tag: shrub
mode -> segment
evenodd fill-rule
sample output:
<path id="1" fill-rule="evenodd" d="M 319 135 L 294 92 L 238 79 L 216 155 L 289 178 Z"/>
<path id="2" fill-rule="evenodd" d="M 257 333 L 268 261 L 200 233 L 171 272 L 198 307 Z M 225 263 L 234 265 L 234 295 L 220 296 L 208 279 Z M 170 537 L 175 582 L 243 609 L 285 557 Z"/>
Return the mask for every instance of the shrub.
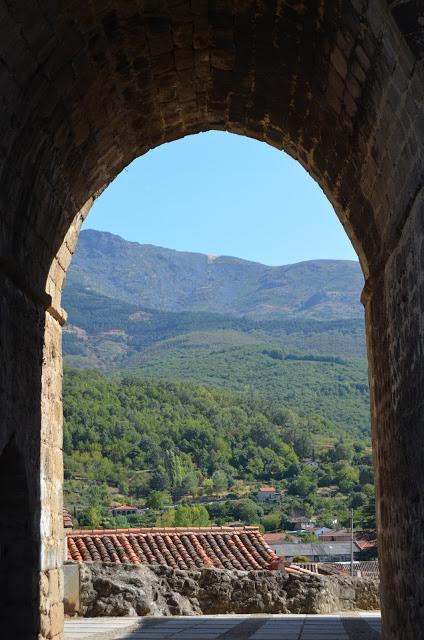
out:
<path id="1" fill-rule="evenodd" d="M 308 563 L 310 562 L 310 558 L 308 556 L 302 555 L 301 555 L 294 556 L 293 561 L 293 562 L 302 563 Z"/>

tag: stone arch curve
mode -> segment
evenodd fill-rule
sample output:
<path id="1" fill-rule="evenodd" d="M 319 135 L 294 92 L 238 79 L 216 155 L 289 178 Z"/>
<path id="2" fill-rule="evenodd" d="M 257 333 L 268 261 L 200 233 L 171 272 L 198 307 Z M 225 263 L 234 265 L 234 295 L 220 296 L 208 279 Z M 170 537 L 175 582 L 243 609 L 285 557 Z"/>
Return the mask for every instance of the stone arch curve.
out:
<path id="1" fill-rule="evenodd" d="M 367 276 L 372 262 L 381 261 L 380 238 L 383 231 L 376 219 L 380 204 L 373 199 L 375 161 L 387 151 L 376 146 L 384 123 L 376 110 L 385 105 L 387 119 L 392 116 L 386 94 L 392 83 L 388 54 L 403 47 L 406 64 L 411 64 L 408 53 L 383 6 L 370 25 L 363 3 L 319 2 L 259 2 L 255 0 L 236 0 L 228 2 L 134 2 L 125 7 L 120 3 L 74 3 L 70 9 L 43 4 L 37 16 L 40 31 L 52 36 L 40 51 L 35 35 L 21 27 L 14 43 L 16 51 L 4 73 L 13 73 L 15 85 L 9 155 L 17 160 L 6 166 L 0 184 L 15 243 L 3 250 L 17 258 L 17 243 L 23 229 L 28 239 L 21 267 L 36 253 L 44 269 L 60 247 L 75 214 L 129 162 L 159 144 L 208 129 L 223 129 L 257 138 L 289 152 L 315 177 L 331 200 L 356 249 Z M 371 96 L 371 86 L 378 75 L 381 95 Z M 397 74 L 407 77 L 408 67 L 397 63 Z M 11 11 L 11 18 L 24 22 L 24 17 Z M 382 44 L 383 32 L 387 39 L 387 51 Z M 40 260 L 40 244 L 45 251 Z"/>
<path id="2" fill-rule="evenodd" d="M 382 601 L 386 638 L 414 638 L 421 632 L 424 615 L 418 605 L 424 596 L 422 540 L 418 525 L 424 513 L 421 487 L 424 452 L 419 445 L 423 423 L 424 346 L 421 314 L 424 308 L 422 202 L 423 149 L 422 104 L 424 93 L 418 3 L 377 0 L 133 0 L 75 0 L 71 3 L 31 0 L 0 5 L 0 271 L 2 367 L 0 371 L 1 430 L 23 440 L 29 432 L 40 447 L 30 450 L 40 492 L 29 499 L 29 510 L 39 515 L 40 561 L 31 565 L 33 573 L 40 569 L 46 590 L 38 602 L 44 613 L 41 637 L 60 638 L 61 497 L 61 325 L 66 317 L 60 306 L 61 290 L 82 221 L 97 194 L 133 159 L 159 144 L 212 128 L 250 136 L 290 152 L 317 180 L 332 203 L 359 256 L 366 280 L 363 299 L 366 309 L 383 591 Z M 409 526 L 409 539 L 400 527 L 402 522 Z"/>

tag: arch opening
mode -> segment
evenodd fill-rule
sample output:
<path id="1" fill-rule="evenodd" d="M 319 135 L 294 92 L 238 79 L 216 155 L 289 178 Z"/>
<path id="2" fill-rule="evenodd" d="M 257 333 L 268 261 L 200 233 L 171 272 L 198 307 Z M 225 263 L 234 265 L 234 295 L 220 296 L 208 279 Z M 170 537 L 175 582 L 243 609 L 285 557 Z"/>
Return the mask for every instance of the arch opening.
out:
<path id="1" fill-rule="evenodd" d="M 139 151 L 128 158 L 123 166 L 113 172 L 108 179 L 87 199 L 83 199 L 84 204 L 75 216 L 67 229 L 59 249 L 51 262 L 43 288 L 51 297 L 52 302 L 51 308 L 62 324 L 67 320 L 61 308 L 61 298 L 67 271 L 71 262 L 81 228 L 95 202 L 122 171 L 127 170 L 131 164 L 162 144 L 167 144 L 180 140 L 185 137 L 208 132 L 222 131 L 224 128 L 211 126 L 205 123 L 189 133 L 178 137 L 170 137 L 140 154 Z M 289 140 L 283 133 L 281 145 L 269 139 L 265 133 L 260 136 L 252 130 L 240 131 L 237 125 L 231 124 L 225 127 L 225 131 L 231 135 L 238 135 L 259 141 L 271 146 L 281 152 L 290 155 L 293 160 L 299 163 L 323 191 L 344 229 L 358 258 L 365 280 L 369 274 L 369 263 L 362 245 L 350 220 L 341 196 L 338 178 L 336 183 L 331 181 L 326 171 L 321 173 L 312 161 L 305 157 L 302 148 L 295 148 Z M 363 202 L 364 208 L 368 208 L 370 204 Z"/>
<path id="2" fill-rule="evenodd" d="M 101 251 L 100 243 L 102 241 L 99 236 L 99 238 L 93 242 L 92 247 L 93 250 L 100 255 Z M 119 526 L 121 527 L 129 526 L 127 521 L 125 521 L 125 517 L 123 515 L 123 521 L 119 520 Z M 119 254 L 119 246 L 115 247 L 112 247 L 112 250 L 115 255 L 115 252 Z M 86 285 L 89 289 L 90 287 L 90 283 L 86 278 L 84 281 L 85 287 Z M 278 354 L 276 355 L 271 353 L 269 358 L 273 358 L 275 356 L 276 359 L 278 359 Z M 363 384 L 362 386 L 366 386 L 366 373 L 363 382 L 362 380 Z M 262 218 L 262 223 L 265 224 L 266 222 L 266 216 Z M 254 456 L 254 450 L 253 452 L 251 448 L 249 455 Z M 267 434 L 265 432 L 263 435 L 263 442 L 266 438 Z M 358 289 L 357 294 L 359 300 L 359 293 L 360 283 Z M 122 247 L 122 251 L 123 253 L 126 249 L 123 245 Z M 96 380 L 93 379 L 93 385 L 96 384 Z M 343 453 L 339 452 L 341 456 L 342 459 L 343 457 Z M 158 288 L 160 289 L 162 285 L 158 284 Z M 305 453 L 303 454 L 305 457 L 309 454 Z M 266 481 L 270 481 L 270 477 L 268 477 Z M 129 509 L 125 509 L 125 516 L 127 515 L 126 511 Z M 112 521 L 112 525 L 113 525 L 115 521 L 113 519 Z M 88 271 L 84 272 L 87 276 Z M 369 412 L 369 407 L 367 407 L 367 411 Z M 116 294 L 119 298 L 119 294 L 120 293 Z M 89 380 L 87 379 L 88 384 L 89 384 Z M 369 465 L 369 460 L 368 461 L 368 467 Z M 127 501 L 125 504 L 128 505 Z M 74 284 L 75 282 L 75 277 L 74 279 Z M 71 318 L 71 323 L 72 321 L 72 316 Z M 67 336 L 69 334 L 66 334 L 66 338 Z M 69 453 L 69 447 L 68 449 L 67 453 L 68 451 Z M 369 454 L 368 453 L 368 457 L 369 459 Z M 104 195 L 101 197 L 104 197 L 105 193 Z M 359 272 L 359 268 L 358 266 L 358 270 Z M 259 450 L 259 446 L 258 444 L 258 448 Z M 83 473 L 80 475 L 84 475 Z M 130 514 L 131 516 L 132 518 L 132 514 Z M 133 523 L 135 522 L 133 519 Z M 269 348 L 268 351 L 270 351 Z M 144 497 L 144 495 L 141 496 Z M 110 523 L 109 526 L 111 526 Z"/>

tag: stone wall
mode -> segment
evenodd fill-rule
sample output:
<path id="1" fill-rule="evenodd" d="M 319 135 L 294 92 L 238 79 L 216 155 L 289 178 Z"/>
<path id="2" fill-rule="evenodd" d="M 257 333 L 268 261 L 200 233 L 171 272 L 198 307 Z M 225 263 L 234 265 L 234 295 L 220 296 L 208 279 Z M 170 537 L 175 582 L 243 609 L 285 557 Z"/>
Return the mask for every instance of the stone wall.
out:
<path id="1" fill-rule="evenodd" d="M 68 3 L 39 0 L 0 1 L 0 454 L 12 442 L 24 468 L 29 516 L 16 538 L 4 534 L 3 544 L 10 544 L 10 566 L 24 565 L 13 606 L 7 604 L 5 592 L 0 593 L 1 629 L 19 622 L 21 640 L 62 638 L 60 553 L 61 549 L 61 324 L 60 293 L 81 222 L 96 195 L 132 160 L 160 144 L 205 130 L 220 129 L 249 136 L 289 152 L 315 178 L 328 197 L 358 253 L 366 280 L 363 301 L 366 306 L 381 564 L 383 625 L 386 640 L 411 640 L 421 635 L 424 623 L 424 559 L 421 526 L 424 516 L 424 417 L 423 235 L 421 190 L 423 186 L 424 154 L 422 12 L 418 0 L 323 0 L 316 2 L 281 0 L 74 0 Z M 19 537 L 30 540 L 26 557 L 19 557 Z M 4 504 L 13 495 L 14 486 L 2 487 Z M 19 590 L 29 596 L 19 599 Z"/>
<path id="2" fill-rule="evenodd" d="M 417 635 L 423 610 L 420 604 L 410 611 L 407 602 L 424 602 L 424 572 L 417 570 L 423 556 L 423 537 L 421 524 L 424 507 L 424 325 L 424 193 L 421 189 L 415 196 L 408 221 L 401 230 L 398 247 L 389 260 L 367 305 L 368 331 L 371 359 L 370 365 L 375 458 L 378 487 L 377 513 L 380 531 L 379 552 L 383 579 L 386 587 L 382 592 L 382 608 L 385 612 L 383 624 L 387 638 L 412 638 Z M 404 601 L 406 606 L 395 609 L 392 603 Z"/>
<path id="3" fill-rule="evenodd" d="M 63 635 L 63 591 L 61 570 L 63 554 L 62 487 L 62 425 L 61 384 L 62 378 L 61 327 L 57 320 L 48 312 L 49 296 L 38 294 L 8 266 L 6 274 L 0 270 L 0 351 L 3 365 L 0 369 L 0 619 L 3 633 L 10 638 L 35 639 L 39 637 L 57 640 Z"/>
<path id="4" fill-rule="evenodd" d="M 98 616 L 190 615 L 238 613 L 329 613 L 362 609 L 374 610 L 379 608 L 379 584 L 376 580 L 365 578 L 311 576 L 299 577 L 274 571 L 236 571 L 205 568 L 191 571 L 176 570 L 161 566 L 131 565 L 118 565 L 114 563 L 82 563 L 80 569 L 79 614 L 87 617 Z"/>

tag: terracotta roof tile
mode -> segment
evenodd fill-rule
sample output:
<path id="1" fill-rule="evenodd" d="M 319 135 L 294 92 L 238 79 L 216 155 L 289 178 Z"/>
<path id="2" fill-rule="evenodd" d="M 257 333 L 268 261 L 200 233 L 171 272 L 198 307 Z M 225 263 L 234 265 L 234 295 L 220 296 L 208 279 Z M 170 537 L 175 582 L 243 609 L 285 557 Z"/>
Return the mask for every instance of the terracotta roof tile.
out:
<path id="1" fill-rule="evenodd" d="M 286 539 L 285 538 L 285 534 L 282 532 L 268 532 L 264 534 L 264 538 L 265 540 L 268 544 L 272 543 L 281 542 Z"/>
<path id="2" fill-rule="evenodd" d="M 63 508 L 63 525 L 65 529 L 72 528 L 73 526 L 72 518 L 69 512 L 66 508 Z"/>
<path id="3" fill-rule="evenodd" d="M 203 567 L 209 567 L 245 570 L 266 568 L 278 558 L 274 551 L 269 547 L 256 527 L 211 527 L 209 528 L 178 528 L 166 529 L 162 528 L 70 531 L 67 536 L 68 559 L 78 562 L 95 561 L 136 564 L 157 564 L 182 569 L 193 569 Z"/>
<path id="4" fill-rule="evenodd" d="M 360 548 L 361 550 L 372 549 L 377 547 L 377 540 L 356 539 L 356 543 Z"/>

